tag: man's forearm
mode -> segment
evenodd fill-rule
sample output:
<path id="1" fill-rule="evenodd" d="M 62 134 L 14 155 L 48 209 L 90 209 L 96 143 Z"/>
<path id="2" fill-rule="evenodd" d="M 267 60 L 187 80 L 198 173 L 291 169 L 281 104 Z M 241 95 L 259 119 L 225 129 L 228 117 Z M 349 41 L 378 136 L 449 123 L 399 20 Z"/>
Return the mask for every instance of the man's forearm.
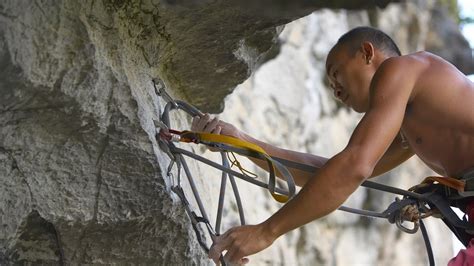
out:
<path id="1" fill-rule="evenodd" d="M 346 154 L 340 153 L 328 161 L 326 165 L 322 167 L 315 178 L 310 179 L 298 194 L 269 219 L 263 223 L 271 235 L 275 239 L 281 235 L 296 228 L 330 213 L 339 207 L 357 188 L 369 174 L 364 172 L 363 167 L 357 167 L 355 160 Z"/>
<path id="2" fill-rule="evenodd" d="M 260 141 L 244 133 L 243 133 L 238 137 L 241 139 L 258 145 L 264 149 L 269 155 L 280 158 L 312 166 L 319 169 L 327 162 L 328 158 L 323 157 L 315 155 L 293 151 L 276 147 L 267 143 Z M 296 184 L 297 185 L 302 187 L 311 178 L 315 176 L 315 173 L 311 173 L 289 167 L 288 168 L 294 179 Z M 268 164 L 262 160 L 253 158 L 248 158 L 260 167 L 268 171 Z"/>

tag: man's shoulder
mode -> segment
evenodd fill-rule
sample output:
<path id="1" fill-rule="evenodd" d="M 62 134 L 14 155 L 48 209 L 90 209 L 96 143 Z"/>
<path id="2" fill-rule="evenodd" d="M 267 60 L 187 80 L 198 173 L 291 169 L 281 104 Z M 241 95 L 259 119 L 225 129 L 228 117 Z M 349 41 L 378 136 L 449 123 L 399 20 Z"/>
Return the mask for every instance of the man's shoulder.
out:
<path id="1" fill-rule="evenodd" d="M 437 55 L 426 51 L 419 51 L 417 52 L 408 54 L 387 59 L 385 63 L 390 64 L 401 67 L 411 69 L 415 68 L 428 70 L 431 67 L 441 65 L 452 65 L 448 61 Z"/>
<path id="2" fill-rule="evenodd" d="M 450 71 L 454 68 L 449 62 L 434 54 L 424 51 L 413 53 L 401 56 L 392 57 L 385 60 L 378 68 L 374 77 L 377 77 L 385 85 L 393 85 L 410 90 L 410 100 L 412 99 L 422 91 L 428 88 L 430 89 L 437 86 L 437 83 L 444 83 L 448 77 L 455 77 L 459 76 L 459 72 L 455 71 Z M 433 82 L 435 80 L 438 82 Z"/>
<path id="3" fill-rule="evenodd" d="M 414 54 L 410 54 L 401 56 L 391 57 L 384 60 L 376 70 L 375 77 L 388 79 L 392 79 L 389 77 L 415 77 L 427 64 L 426 59 L 428 55 L 425 55 L 418 53 Z"/>
<path id="4" fill-rule="evenodd" d="M 376 77 L 384 77 L 385 79 L 389 79 L 393 81 L 399 82 L 411 80 L 416 81 L 422 76 L 425 71 L 429 70 L 432 65 L 433 61 L 442 59 L 428 52 L 423 51 L 414 53 L 400 56 L 387 58 L 378 68 L 375 74 Z"/>
<path id="5" fill-rule="evenodd" d="M 416 68 L 425 67 L 429 65 L 430 61 L 435 60 L 437 56 L 428 52 L 424 51 L 388 58 L 381 65 L 381 67 L 406 70 Z"/>
<path id="6" fill-rule="evenodd" d="M 415 88 L 424 71 L 429 68 L 429 53 L 422 52 L 415 53 L 401 56 L 391 57 L 385 60 L 378 68 L 372 81 L 371 93 L 395 90 L 399 94 L 403 94 L 404 90 L 409 95 L 411 100 L 414 96 L 416 91 Z"/>

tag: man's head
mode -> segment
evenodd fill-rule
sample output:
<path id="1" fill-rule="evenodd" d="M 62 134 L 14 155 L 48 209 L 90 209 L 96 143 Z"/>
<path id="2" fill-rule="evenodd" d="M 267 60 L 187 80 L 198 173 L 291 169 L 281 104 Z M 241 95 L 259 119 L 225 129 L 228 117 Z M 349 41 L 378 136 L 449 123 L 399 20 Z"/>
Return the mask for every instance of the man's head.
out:
<path id="1" fill-rule="evenodd" d="M 368 108 L 370 83 L 377 69 L 384 60 L 390 57 L 400 56 L 401 54 L 397 46 L 389 36 L 381 31 L 370 27 L 357 27 L 344 34 L 330 51 L 326 63 L 326 68 L 329 81 L 336 97 L 358 112 L 365 112 Z"/>

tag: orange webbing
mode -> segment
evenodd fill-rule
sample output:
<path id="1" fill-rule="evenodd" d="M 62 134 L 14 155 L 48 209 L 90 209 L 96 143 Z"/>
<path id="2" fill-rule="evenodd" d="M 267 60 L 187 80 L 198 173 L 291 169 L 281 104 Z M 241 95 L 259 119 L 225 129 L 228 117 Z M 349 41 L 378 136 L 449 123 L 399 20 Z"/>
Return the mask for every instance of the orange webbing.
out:
<path id="1" fill-rule="evenodd" d="M 464 180 L 462 180 L 450 177 L 434 176 L 428 176 L 420 183 L 423 184 L 430 184 L 436 182 L 445 186 L 455 189 L 460 192 L 464 192 L 466 184 Z"/>

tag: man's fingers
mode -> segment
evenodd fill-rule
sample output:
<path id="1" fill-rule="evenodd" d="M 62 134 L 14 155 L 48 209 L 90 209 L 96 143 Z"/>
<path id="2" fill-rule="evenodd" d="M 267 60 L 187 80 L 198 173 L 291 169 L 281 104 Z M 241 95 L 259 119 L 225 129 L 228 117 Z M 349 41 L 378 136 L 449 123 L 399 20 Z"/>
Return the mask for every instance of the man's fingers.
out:
<path id="1" fill-rule="evenodd" d="M 226 243 L 224 238 L 223 237 L 224 235 L 220 236 L 217 236 L 215 240 L 213 245 L 211 247 L 209 253 L 209 258 L 211 258 L 217 265 L 220 257 L 222 252 L 227 249 L 227 243 Z"/>
<path id="2" fill-rule="evenodd" d="M 191 130 L 195 131 L 197 130 L 196 128 L 200 118 L 199 116 L 194 116 L 192 121 Z"/>
<path id="3" fill-rule="evenodd" d="M 233 239 L 234 238 L 230 237 L 231 234 L 234 230 L 234 228 L 231 228 L 223 234 L 219 236 L 216 236 L 210 249 L 209 254 L 209 258 L 213 259 L 213 261 L 217 264 L 221 255 L 224 250 L 228 250 L 229 246 L 231 246 Z"/>
<path id="4" fill-rule="evenodd" d="M 204 127 L 203 132 L 209 132 L 209 133 L 213 131 L 214 131 L 214 130 L 219 122 L 219 119 L 217 117 L 213 117 L 215 118 L 213 119 Z"/>
<path id="5" fill-rule="evenodd" d="M 219 265 L 219 261 L 220 253 L 218 250 L 217 244 L 213 244 L 210 249 L 208 255 L 209 258 L 213 260 L 216 265 Z"/>
<path id="6" fill-rule="evenodd" d="M 206 126 L 210 119 L 210 115 L 209 114 L 205 114 L 204 116 L 200 118 L 196 126 L 196 131 L 203 131 L 204 127 Z"/>
<path id="7" fill-rule="evenodd" d="M 235 237 L 230 230 L 225 234 L 225 238 L 228 243 L 226 247 L 227 252 L 226 253 L 224 257 L 224 260 L 229 263 L 234 264 L 239 263 L 241 258 L 243 257 L 243 254 L 241 254 L 241 248 L 239 244 L 237 244 Z"/>
<path id="8" fill-rule="evenodd" d="M 209 258 L 211 258 L 214 262 L 216 265 L 220 265 L 220 258 L 224 250 L 222 250 L 215 248 L 213 250 L 211 246 L 211 249 L 209 253 Z"/>
<path id="9" fill-rule="evenodd" d="M 234 265 L 238 263 L 240 264 L 241 259 L 239 256 L 239 252 L 238 247 L 234 246 L 236 245 L 231 245 L 228 249 L 224 257 L 224 261 L 232 265 Z"/>
<path id="10" fill-rule="evenodd" d="M 222 130 L 222 127 L 221 126 L 217 126 L 211 133 L 216 134 L 220 134 Z"/>
<path id="11" fill-rule="evenodd" d="M 226 254 L 224 256 L 224 262 L 225 260 L 226 264 L 229 264 L 234 265 L 235 264 L 230 258 L 231 255 L 233 255 L 232 250 L 227 250 Z"/>

